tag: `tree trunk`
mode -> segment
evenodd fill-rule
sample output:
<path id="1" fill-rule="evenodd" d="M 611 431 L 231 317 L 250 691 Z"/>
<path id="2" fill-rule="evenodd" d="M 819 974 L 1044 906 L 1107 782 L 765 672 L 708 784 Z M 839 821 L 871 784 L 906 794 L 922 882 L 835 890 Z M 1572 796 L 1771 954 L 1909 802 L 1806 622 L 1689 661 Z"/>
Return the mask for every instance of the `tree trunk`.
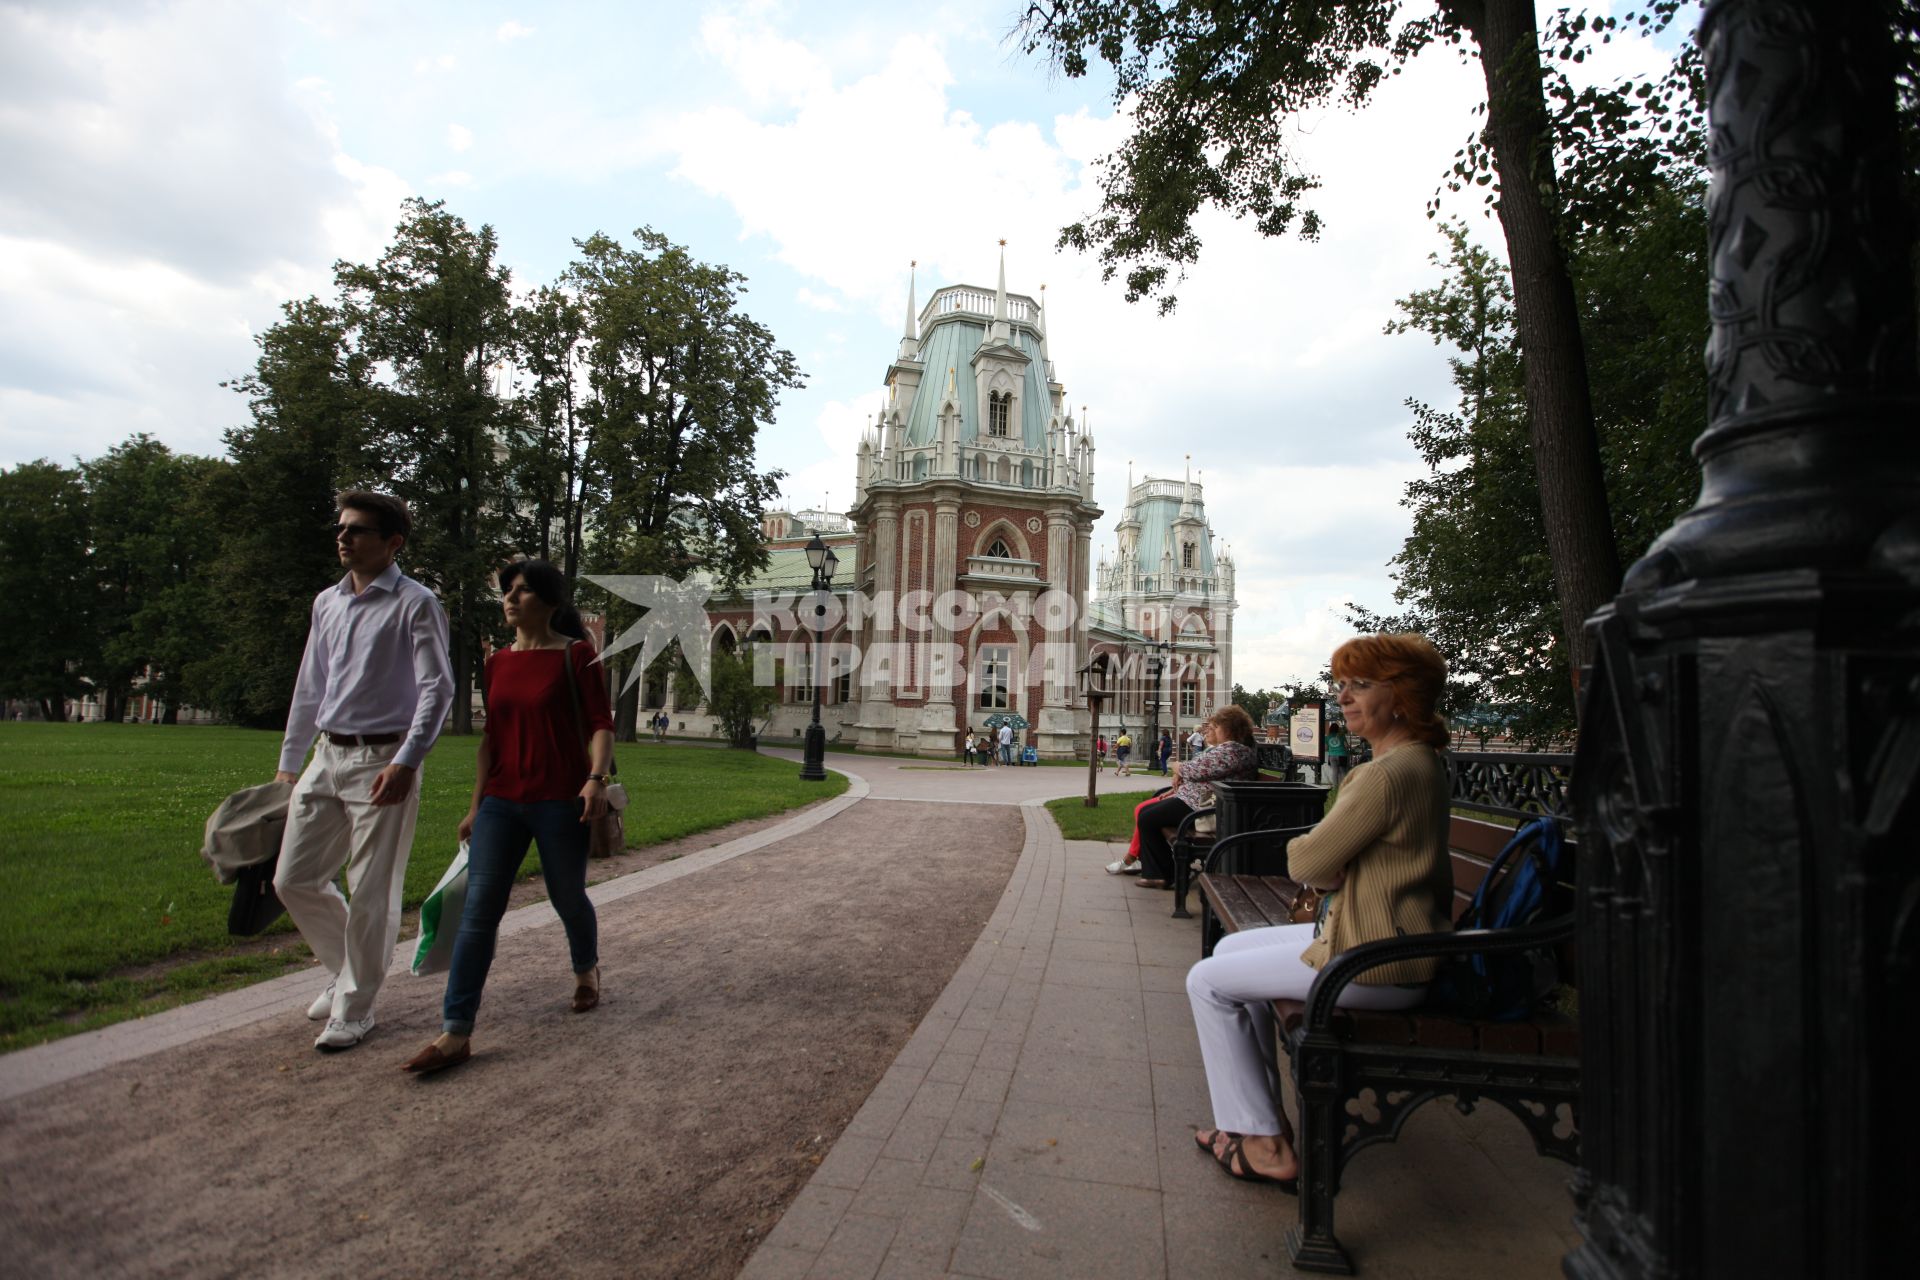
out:
<path id="1" fill-rule="evenodd" d="M 1611 600 L 1621 576 L 1597 438 L 1575 290 L 1557 228 L 1558 200 L 1532 0 L 1487 0 L 1484 4 L 1456 8 L 1478 43 L 1488 91 L 1488 137 L 1500 183 L 1499 213 L 1507 244 L 1537 480 L 1564 641 L 1569 645 L 1574 678 L 1589 659 L 1585 619 Z"/>
<path id="2" fill-rule="evenodd" d="M 179 721 L 179 713 L 178 706 L 172 703 L 166 703 L 160 722 L 165 725 L 177 725 Z"/>
<path id="3" fill-rule="evenodd" d="M 64 723 L 67 717 L 64 697 L 38 699 L 44 720 L 53 723 Z"/>
<path id="4" fill-rule="evenodd" d="M 623 742 L 634 742 L 638 740 L 637 730 L 638 724 L 638 705 L 641 685 L 637 684 L 620 695 L 616 705 L 616 739 Z"/>

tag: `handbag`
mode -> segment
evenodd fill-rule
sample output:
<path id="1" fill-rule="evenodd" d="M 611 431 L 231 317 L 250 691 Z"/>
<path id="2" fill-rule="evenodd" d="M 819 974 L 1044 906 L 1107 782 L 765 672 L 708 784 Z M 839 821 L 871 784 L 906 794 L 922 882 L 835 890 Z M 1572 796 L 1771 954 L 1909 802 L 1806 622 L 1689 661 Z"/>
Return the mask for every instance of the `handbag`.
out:
<path id="1" fill-rule="evenodd" d="M 607 811 L 589 824 L 589 858 L 602 858 L 625 852 L 626 842 L 623 813 L 629 801 L 623 784 L 610 780 L 606 787 Z M 590 761 L 591 757 L 590 736 L 587 732 L 577 678 L 571 659 L 573 643 L 585 643 L 578 640 L 569 644 L 563 656 L 563 665 L 576 725 Z M 610 759 L 609 773 L 617 777 L 617 759 Z"/>
<path id="2" fill-rule="evenodd" d="M 467 894 L 469 845 L 464 840 L 441 879 L 422 904 L 419 933 L 411 968 L 412 974 L 423 975 L 444 972 L 449 968 Z"/>

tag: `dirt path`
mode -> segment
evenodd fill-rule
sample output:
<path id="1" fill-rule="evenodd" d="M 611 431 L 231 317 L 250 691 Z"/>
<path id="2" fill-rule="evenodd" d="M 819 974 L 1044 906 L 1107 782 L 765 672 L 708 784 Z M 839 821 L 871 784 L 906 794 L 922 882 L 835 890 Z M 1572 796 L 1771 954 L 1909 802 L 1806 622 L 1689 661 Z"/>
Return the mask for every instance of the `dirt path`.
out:
<path id="1" fill-rule="evenodd" d="M 318 1056 L 301 1011 L 0 1104 L 0 1230 L 11 1274 L 42 1276 L 732 1275 L 775 1221 L 941 991 L 998 901 L 1023 841 L 1016 808 L 869 800 L 799 836 L 601 909 L 606 1000 L 592 1015 L 570 1016 L 564 937 L 556 925 L 503 940 L 476 1033 L 474 1062 L 438 1078 L 412 1079 L 397 1067 L 437 1031 L 440 980 L 391 977 L 370 1040 L 346 1055 Z"/>

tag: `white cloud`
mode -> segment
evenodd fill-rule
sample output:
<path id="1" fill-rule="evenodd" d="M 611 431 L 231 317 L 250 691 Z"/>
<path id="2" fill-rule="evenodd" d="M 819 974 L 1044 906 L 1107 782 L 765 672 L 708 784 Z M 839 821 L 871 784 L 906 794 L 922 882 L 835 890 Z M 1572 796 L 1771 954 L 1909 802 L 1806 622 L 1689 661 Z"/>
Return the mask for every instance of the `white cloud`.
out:
<path id="1" fill-rule="evenodd" d="M 143 10 L 119 26 L 64 12 L 0 10 L 0 79 L 0 145 L 15 179 L 0 194 L 0 466 L 37 456 L 93 457 L 134 431 L 150 431 L 175 449 L 219 453 L 221 430 L 245 419 L 238 397 L 217 384 L 251 369 L 257 354 L 251 336 L 276 320 L 283 301 L 330 290 L 332 261 L 375 257 L 386 241 L 409 185 L 389 169 L 357 160 L 342 150 L 324 77 L 267 71 L 256 50 L 276 44 L 280 33 L 255 9 L 185 3 L 168 10 Z M 38 68 L 31 81 L 5 74 L 14 57 Z"/>
<path id="2" fill-rule="evenodd" d="M 811 289 L 803 287 L 796 291 L 796 299 L 803 305 L 816 310 L 831 312 L 843 312 L 847 309 L 838 298 L 831 295 L 818 293 Z"/>
<path id="3" fill-rule="evenodd" d="M 501 43 L 508 43 L 512 41 L 529 37 L 535 33 L 535 28 L 523 24 L 516 20 L 508 20 L 500 25 L 495 32 L 495 39 Z"/>
<path id="4" fill-rule="evenodd" d="M 472 130 L 458 123 L 450 123 L 447 127 L 447 146 L 457 153 L 464 153 L 471 148 L 474 138 Z"/>

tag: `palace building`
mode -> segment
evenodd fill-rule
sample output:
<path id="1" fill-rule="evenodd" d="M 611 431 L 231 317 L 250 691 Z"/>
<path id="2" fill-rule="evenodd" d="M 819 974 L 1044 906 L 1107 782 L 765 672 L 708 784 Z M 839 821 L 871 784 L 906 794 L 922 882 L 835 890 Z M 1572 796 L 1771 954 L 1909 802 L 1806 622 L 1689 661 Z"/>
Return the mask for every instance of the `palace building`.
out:
<path id="1" fill-rule="evenodd" d="M 944 285 L 918 307 L 912 282 L 898 351 L 885 369 L 885 409 L 858 444 L 853 503 L 847 512 L 771 512 L 763 522 L 771 563 L 733 596 L 708 605 L 716 649 L 753 644 L 762 674 L 780 684 L 779 699 L 761 737 L 771 743 L 800 740 L 817 691 L 830 743 L 951 758 L 965 734 L 1008 718 L 1042 759 L 1083 756 L 1091 725 L 1079 672 L 1101 654 L 1114 695 L 1102 714 L 1104 726 L 1129 718 L 1132 731 L 1192 724 L 1225 700 L 1231 686 L 1232 565 L 1215 546 L 1198 483 L 1149 478 L 1131 487 L 1115 556 L 1099 557 L 1100 599 L 1094 599 L 1095 443 L 1083 421 L 1076 421 L 1048 353 L 1043 300 L 1007 292 L 1003 255 L 997 286 Z M 807 543 L 816 532 L 839 560 L 821 628 L 818 680 L 810 679 Z M 698 708 L 669 708 L 681 730 L 710 730 Z M 650 683 L 642 702 L 657 710 L 673 695 L 668 681 Z"/>

